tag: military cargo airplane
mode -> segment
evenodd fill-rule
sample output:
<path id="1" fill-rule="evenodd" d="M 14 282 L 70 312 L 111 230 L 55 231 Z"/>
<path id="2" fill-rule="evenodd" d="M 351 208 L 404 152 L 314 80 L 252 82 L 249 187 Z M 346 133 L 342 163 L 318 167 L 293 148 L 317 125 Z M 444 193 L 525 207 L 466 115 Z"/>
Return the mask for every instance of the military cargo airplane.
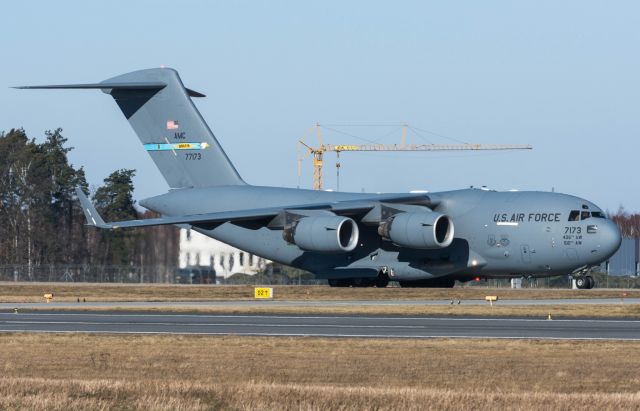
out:
<path id="1" fill-rule="evenodd" d="M 482 189 L 466 189 L 446 192 L 378 194 L 332 192 L 248 185 L 240 176 L 191 99 L 205 95 L 185 87 L 176 71 L 168 67 L 131 72 L 94 84 L 53 85 L 18 87 L 30 89 L 99 89 L 113 97 L 170 187 L 167 193 L 139 201 L 141 205 L 162 215 L 158 218 L 105 223 L 83 192 L 78 188 L 77 194 L 89 225 L 109 230 L 158 225 L 188 225 L 194 230 L 264 258 L 313 272 L 317 278 L 326 278 L 331 286 L 386 286 L 392 279 L 404 287 L 453 287 L 455 282 L 483 278 L 542 277 L 572 273 L 579 288 L 593 288 L 594 282 L 589 270 L 609 258 L 619 247 L 622 238 L 617 227 L 594 203 L 569 195 L 545 192 L 499 192 Z"/>

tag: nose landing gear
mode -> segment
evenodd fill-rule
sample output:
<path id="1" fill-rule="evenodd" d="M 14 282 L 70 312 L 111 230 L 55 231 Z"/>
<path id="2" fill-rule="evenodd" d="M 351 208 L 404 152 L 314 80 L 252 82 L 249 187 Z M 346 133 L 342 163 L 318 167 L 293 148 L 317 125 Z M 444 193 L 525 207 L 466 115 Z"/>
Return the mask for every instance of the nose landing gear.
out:
<path id="1" fill-rule="evenodd" d="M 594 288 L 595 284 L 595 281 L 592 276 L 584 275 L 583 276 L 577 277 L 575 280 L 576 287 L 579 289 L 590 289 Z"/>

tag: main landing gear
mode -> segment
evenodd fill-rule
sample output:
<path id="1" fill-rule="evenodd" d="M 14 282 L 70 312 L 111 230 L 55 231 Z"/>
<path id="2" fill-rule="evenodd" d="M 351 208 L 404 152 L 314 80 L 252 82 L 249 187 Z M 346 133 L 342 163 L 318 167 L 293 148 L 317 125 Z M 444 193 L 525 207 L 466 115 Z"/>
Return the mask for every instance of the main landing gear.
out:
<path id="1" fill-rule="evenodd" d="M 420 280 L 410 281 L 400 281 L 399 283 L 401 287 L 414 288 L 453 288 L 455 284 L 455 279 L 446 277 L 444 278 L 440 278 Z"/>
<path id="2" fill-rule="evenodd" d="M 582 276 L 575 278 L 575 283 L 577 288 L 580 289 L 590 289 L 594 288 L 595 284 L 595 279 L 594 281 L 593 277 L 586 275 L 588 276 Z"/>
<path id="3" fill-rule="evenodd" d="M 331 287 L 373 287 L 382 288 L 387 287 L 390 280 L 388 275 L 385 271 L 380 271 L 377 277 L 354 278 L 338 279 L 329 279 L 328 282 Z M 455 284 L 455 279 L 446 277 L 444 278 L 440 278 L 409 281 L 399 281 L 399 285 L 404 288 L 453 288 Z"/>
<path id="4" fill-rule="evenodd" d="M 387 287 L 389 281 L 389 277 L 386 272 L 380 271 L 377 277 L 354 278 L 340 279 L 329 279 L 328 282 L 331 287 L 372 287 L 383 288 Z"/>

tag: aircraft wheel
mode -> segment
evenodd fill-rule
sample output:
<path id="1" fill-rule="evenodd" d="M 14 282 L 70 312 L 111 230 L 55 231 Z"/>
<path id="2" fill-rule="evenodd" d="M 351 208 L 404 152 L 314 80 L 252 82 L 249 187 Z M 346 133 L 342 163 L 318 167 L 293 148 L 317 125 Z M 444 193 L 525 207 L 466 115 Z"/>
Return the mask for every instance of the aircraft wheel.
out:
<path id="1" fill-rule="evenodd" d="M 587 289 L 591 289 L 595 287 L 595 280 L 590 276 L 586 276 L 587 284 Z"/>
<path id="2" fill-rule="evenodd" d="M 380 272 L 375 280 L 375 286 L 378 288 L 386 288 L 389 282 L 389 279 L 388 275 L 381 272 Z"/>
<path id="3" fill-rule="evenodd" d="M 455 285 L 455 279 L 451 278 L 440 278 L 438 282 L 437 280 L 437 285 L 434 286 L 434 288 L 453 288 Z"/>
<path id="4" fill-rule="evenodd" d="M 354 278 L 350 280 L 351 284 L 351 286 L 356 287 L 373 287 L 376 283 L 376 279 L 374 278 Z"/>
<path id="5" fill-rule="evenodd" d="M 575 279 L 576 287 L 579 289 L 587 289 L 589 284 L 589 282 L 587 278 L 590 278 L 586 276 L 582 276 Z"/>
<path id="6" fill-rule="evenodd" d="M 350 282 L 349 280 L 341 279 L 329 279 L 328 282 L 331 287 L 348 287 L 350 286 Z"/>
<path id="7" fill-rule="evenodd" d="M 455 280 L 451 278 L 437 278 L 435 279 L 422 280 L 408 281 L 400 281 L 399 283 L 401 287 L 406 288 L 453 288 L 455 284 Z"/>

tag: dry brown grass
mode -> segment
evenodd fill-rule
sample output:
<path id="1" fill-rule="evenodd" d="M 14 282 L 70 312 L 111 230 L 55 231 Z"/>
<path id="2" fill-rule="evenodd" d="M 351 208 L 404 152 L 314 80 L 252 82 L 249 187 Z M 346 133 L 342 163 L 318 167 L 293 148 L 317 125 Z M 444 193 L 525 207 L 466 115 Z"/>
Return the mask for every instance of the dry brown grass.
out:
<path id="1" fill-rule="evenodd" d="M 553 409 L 639 409 L 640 405 L 639 342 L 604 342 L 489 340 L 403 340 L 258 338 L 179 336 L 5 335 L 0 336 L 0 409 L 267 409 L 337 410 L 358 409 Z"/>
<path id="2" fill-rule="evenodd" d="M 158 284 L 147 285 L 127 284 L 61 283 L 24 283 L 0 282 L 0 302 L 42 302 L 44 293 L 53 293 L 56 301 L 74 301 L 78 298 L 85 298 L 89 301 L 193 301 L 216 300 L 253 300 L 253 286 L 170 285 Z M 326 286 L 274 286 L 274 299 L 281 300 L 406 300 L 429 299 L 434 300 L 457 299 L 467 300 L 472 299 L 483 299 L 487 295 L 498 295 L 501 299 L 616 298 L 621 297 L 624 293 L 628 297 L 640 297 L 640 290 L 619 290 L 603 289 L 581 290 L 545 289 L 522 289 L 471 287 L 464 287 L 449 289 L 365 288 L 333 288 Z"/>
<path id="3" fill-rule="evenodd" d="M 191 410 L 230 409 L 259 410 L 368 410 L 478 409 L 483 410 L 504 409 L 523 410 L 527 409 L 606 410 L 636 409 L 640 404 L 640 393 L 588 393 L 566 394 L 528 392 L 514 393 L 387 387 L 355 387 L 291 384 L 258 384 L 254 383 L 236 384 L 218 384 L 181 381 L 144 383 L 107 380 L 80 381 L 76 380 L 61 381 L 38 378 L 0 378 L 0 409 L 33 409 L 62 410 L 77 409 Z"/>

